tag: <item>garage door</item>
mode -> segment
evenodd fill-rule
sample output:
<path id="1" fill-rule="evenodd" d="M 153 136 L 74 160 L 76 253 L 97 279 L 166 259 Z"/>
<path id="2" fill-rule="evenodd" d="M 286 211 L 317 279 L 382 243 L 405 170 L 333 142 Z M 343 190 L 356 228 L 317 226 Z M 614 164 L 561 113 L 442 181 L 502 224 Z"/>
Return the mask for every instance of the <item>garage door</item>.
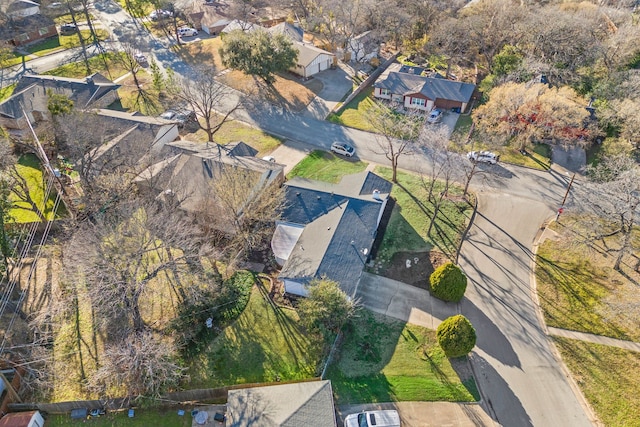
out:
<path id="1" fill-rule="evenodd" d="M 447 100 L 443 99 L 437 99 L 435 102 L 435 106 L 440 109 L 447 110 L 454 108 L 460 108 L 462 107 L 462 103 L 458 101 Z"/>
<path id="2" fill-rule="evenodd" d="M 329 67 L 329 61 L 325 61 L 320 63 L 320 71 L 327 70 Z"/>

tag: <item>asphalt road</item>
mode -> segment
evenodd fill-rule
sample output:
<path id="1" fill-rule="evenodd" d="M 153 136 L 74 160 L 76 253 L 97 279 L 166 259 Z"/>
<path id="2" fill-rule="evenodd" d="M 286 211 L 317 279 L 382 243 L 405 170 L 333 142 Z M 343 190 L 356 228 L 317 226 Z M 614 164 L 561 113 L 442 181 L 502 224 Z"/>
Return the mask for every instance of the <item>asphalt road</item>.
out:
<path id="1" fill-rule="evenodd" d="M 486 399 L 483 403 L 494 413 L 499 423 L 505 426 L 588 426 L 592 424 L 582 405 L 581 397 L 576 395 L 559 362 L 541 325 L 532 295 L 530 276 L 533 257 L 531 247 L 542 223 L 554 214 L 554 209 L 548 204 L 504 193 L 484 194 L 480 195 L 477 215 L 463 246 L 459 262 L 471 282 L 461 306 L 461 311 L 474 325 L 478 335 L 477 344 L 471 358 L 481 392 Z"/>

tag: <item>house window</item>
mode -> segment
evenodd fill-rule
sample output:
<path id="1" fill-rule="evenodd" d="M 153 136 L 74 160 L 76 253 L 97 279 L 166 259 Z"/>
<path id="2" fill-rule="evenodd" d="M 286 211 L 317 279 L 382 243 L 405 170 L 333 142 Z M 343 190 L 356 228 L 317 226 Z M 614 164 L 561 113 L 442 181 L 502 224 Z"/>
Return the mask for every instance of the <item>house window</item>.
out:
<path id="1" fill-rule="evenodd" d="M 380 95 L 387 96 L 391 95 L 391 91 L 390 90 L 385 88 L 381 88 L 380 91 Z"/>
<path id="2" fill-rule="evenodd" d="M 411 105 L 416 106 L 425 107 L 426 105 L 426 100 L 422 98 L 412 98 L 411 101 Z"/>
<path id="3" fill-rule="evenodd" d="M 39 29 L 39 35 L 42 36 L 46 35 L 49 31 L 50 30 L 46 27 L 43 27 Z"/>

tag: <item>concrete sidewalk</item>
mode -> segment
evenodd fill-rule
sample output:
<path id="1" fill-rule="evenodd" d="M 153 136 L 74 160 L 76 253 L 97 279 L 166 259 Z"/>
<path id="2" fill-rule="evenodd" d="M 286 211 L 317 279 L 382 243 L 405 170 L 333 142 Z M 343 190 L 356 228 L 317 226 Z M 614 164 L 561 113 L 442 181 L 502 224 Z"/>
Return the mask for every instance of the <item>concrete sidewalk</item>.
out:
<path id="1" fill-rule="evenodd" d="M 561 329 L 552 327 L 548 327 L 548 334 L 551 335 L 594 343 L 604 345 L 640 352 L 640 343 L 612 338 L 593 334 Z"/>
<path id="2" fill-rule="evenodd" d="M 274 157 L 277 163 L 285 166 L 284 173 L 288 174 L 293 168 L 298 163 L 312 151 L 318 148 L 308 144 L 307 144 L 290 140 L 286 140 L 273 151 L 269 155 Z"/>
<path id="3" fill-rule="evenodd" d="M 343 425 L 343 421 L 346 415 L 366 410 L 393 409 L 397 410 L 400 416 L 403 427 L 420 427 L 437 426 L 460 427 L 474 427 L 495 426 L 496 424 L 479 404 L 469 403 L 437 402 L 397 402 L 388 403 L 353 405 L 344 405 L 337 408 L 339 415 L 339 425 Z"/>

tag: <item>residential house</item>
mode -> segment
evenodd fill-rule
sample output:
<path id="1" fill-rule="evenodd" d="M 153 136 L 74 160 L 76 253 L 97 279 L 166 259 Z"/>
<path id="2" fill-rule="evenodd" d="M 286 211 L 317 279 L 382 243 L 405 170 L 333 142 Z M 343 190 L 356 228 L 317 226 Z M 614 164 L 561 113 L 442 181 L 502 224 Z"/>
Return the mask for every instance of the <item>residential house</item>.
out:
<path id="1" fill-rule="evenodd" d="M 46 75 L 24 75 L 17 84 L 11 97 L 0 103 L 0 125 L 12 130 L 22 130 L 27 128 L 28 124 L 26 118 L 28 117 L 32 124 L 43 120 L 48 120 L 50 114 L 47 107 L 48 99 L 47 93 L 50 89 L 54 93 L 64 95 L 73 101 L 76 108 L 83 109 L 105 107 L 119 99 L 117 91 L 120 85 L 114 83 L 97 72 L 83 79 L 66 78 Z M 27 117 L 23 116 L 26 111 Z"/>
<path id="2" fill-rule="evenodd" d="M 294 73 L 306 78 L 310 77 L 319 72 L 331 68 L 335 63 L 335 55 L 329 52 L 316 47 L 312 45 L 300 42 L 294 41 L 293 44 L 298 51 L 298 57 L 295 66 L 289 69 Z"/>
<path id="3" fill-rule="evenodd" d="M 180 204 L 180 208 L 188 212 L 197 213 L 209 202 L 213 200 L 213 190 L 211 184 L 225 172 L 241 170 L 245 171 L 253 184 L 256 192 L 268 185 L 280 185 L 284 179 L 284 165 L 255 157 L 258 151 L 241 141 L 224 145 L 199 143 L 181 140 L 165 144 L 162 155 L 163 160 L 155 163 L 140 173 L 136 181 L 139 188 L 149 191 L 159 191 L 159 194 L 172 195 Z M 247 198 L 251 197 L 252 192 L 247 192 Z"/>
<path id="4" fill-rule="evenodd" d="M 304 30 L 298 26 L 287 22 L 283 22 L 269 28 L 268 27 L 268 32 L 272 34 L 282 34 L 289 38 L 290 40 L 298 42 L 303 42 Z"/>
<path id="5" fill-rule="evenodd" d="M 345 176 L 338 185 L 296 178 L 286 182 L 286 204 L 281 220 L 277 222 L 271 245 L 277 261 L 283 267 L 278 278 L 284 282 L 285 293 L 301 296 L 307 296 L 307 284 L 315 278 L 326 277 L 339 283 L 341 288 L 349 297 L 353 298 L 362 272 L 378 233 L 378 227 L 385 211 L 392 186 L 390 182 L 373 173 L 366 172 Z"/>
<path id="6" fill-rule="evenodd" d="M 44 427 L 44 419 L 39 411 L 28 411 L 26 412 L 22 412 L 10 413 L 3 416 L 0 420 L 0 427 Z"/>
<path id="7" fill-rule="evenodd" d="M 0 41 L 15 46 L 19 46 L 31 43 L 58 35 L 54 21 L 49 17 L 40 14 L 40 7 L 39 3 L 29 0 L 7 0 L 0 3 L 0 12 L 5 15 L 5 21 L 0 26 Z"/>
<path id="8" fill-rule="evenodd" d="M 265 427 L 298 427 L 303 426 L 326 427 L 336 427 L 335 411 L 331 383 L 327 380 L 284 384 L 229 390 L 227 402 L 227 426 L 238 427 L 260 426 Z"/>
<path id="9" fill-rule="evenodd" d="M 345 55 L 345 60 L 350 61 L 348 60 L 359 62 L 367 62 L 376 57 L 377 57 L 380 45 L 374 36 L 373 31 L 366 31 L 348 40 L 345 47 L 346 57 Z"/>
<path id="10" fill-rule="evenodd" d="M 134 167 L 140 163 L 141 159 L 150 158 L 149 162 L 161 155 L 163 147 L 179 137 L 178 124 L 158 117 L 145 116 L 138 113 L 132 113 L 103 109 L 91 110 L 95 115 L 92 120 L 92 124 L 103 138 L 103 143 L 92 150 L 84 157 L 81 167 L 88 173 L 98 174 L 103 170 L 114 170 L 120 166 Z"/>
<path id="11" fill-rule="evenodd" d="M 0 6 L 0 10 L 7 15 L 13 18 L 19 18 L 39 14 L 40 12 L 40 7 L 39 3 L 29 0 L 15 0 L 11 1 L 3 2 Z"/>
<path id="12" fill-rule="evenodd" d="M 461 112 L 466 110 L 475 90 L 475 85 L 446 79 L 439 76 L 432 77 L 415 74 L 416 69 L 409 67 L 410 72 L 403 72 L 390 70 L 382 74 L 374 84 L 374 97 L 399 103 L 406 108 L 424 111 L 430 111 L 435 108 L 446 109 L 459 108 Z"/>
<path id="13" fill-rule="evenodd" d="M 255 31 L 263 28 L 258 25 L 248 22 L 243 21 L 238 19 L 235 19 L 230 22 L 220 31 L 221 35 L 223 34 L 227 34 L 235 30 L 241 30 L 245 32 L 250 32 Z"/>

